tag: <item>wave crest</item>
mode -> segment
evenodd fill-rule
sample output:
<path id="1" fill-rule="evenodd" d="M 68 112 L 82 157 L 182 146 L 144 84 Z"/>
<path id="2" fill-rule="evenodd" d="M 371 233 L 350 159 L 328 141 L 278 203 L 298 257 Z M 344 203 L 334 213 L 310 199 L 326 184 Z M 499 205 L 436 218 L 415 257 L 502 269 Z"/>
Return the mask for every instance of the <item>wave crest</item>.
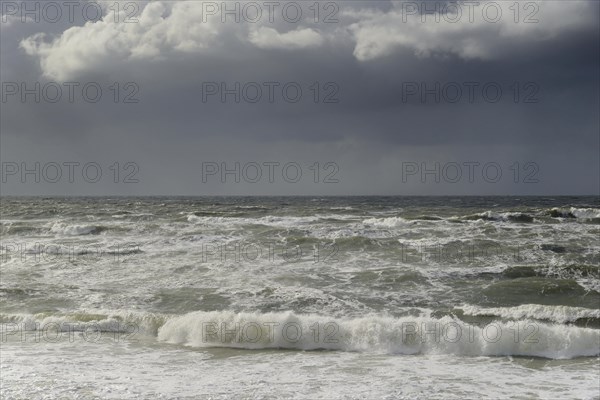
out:
<path id="1" fill-rule="evenodd" d="M 280 348 L 302 350 L 379 351 L 395 354 L 450 354 L 472 356 L 533 356 L 549 358 L 570 358 L 582 356 L 596 356 L 600 354 L 600 330 L 570 326 L 545 324 L 529 321 L 515 323 L 497 322 L 482 326 L 467 324 L 454 317 L 446 316 L 439 318 L 425 317 L 391 317 L 373 316 L 351 319 L 330 319 L 315 315 L 298 315 L 291 312 L 281 313 L 235 313 L 231 311 L 215 312 L 194 312 L 170 319 L 158 330 L 158 340 L 195 347 L 227 347 L 251 349 Z"/>

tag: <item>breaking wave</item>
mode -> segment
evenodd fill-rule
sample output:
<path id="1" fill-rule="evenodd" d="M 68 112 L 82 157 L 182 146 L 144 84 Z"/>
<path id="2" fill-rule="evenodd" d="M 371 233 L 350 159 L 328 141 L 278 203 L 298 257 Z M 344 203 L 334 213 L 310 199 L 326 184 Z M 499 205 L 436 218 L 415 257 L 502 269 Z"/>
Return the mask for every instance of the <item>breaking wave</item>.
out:
<path id="1" fill-rule="evenodd" d="M 315 314 L 296 314 L 292 312 L 252 313 L 237 313 L 232 311 L 192 312 L 180 316 L 142 312 L 113 311 L 81 312 L 66 314 L 0 314 L 1 333 L 4 339 L 18 334 L 19 330 L 37 330 L 52 329 L 75 332 L 123 332 L 129 335 L 144 334 L 163 342 L 194 347 L 222 347 L 254 349 L 328 350 L 358 352 L 384 352 L 390 354 L 450 354 L 466 356 L 533 356 L 554 359 L 564 359 L 600 355 L 600 330 L 575 326 L 545 323 L 529 319 L 514 321 L 497 321 L 484 325 L 469 324 L 453 316 L 434 317 L 430 315 L 395 317 L 374 315 L 357 318 L 331 318 Z M 597 317 L 597 311 L 574 308 L 527 305 L 508 309 L 482 309 L 471 306 L 462 306 L 465 314 L 479 315 L 490 314 L 513 318 L 542 318 L 559 322 L 569 321 L 579 316 Z"/>

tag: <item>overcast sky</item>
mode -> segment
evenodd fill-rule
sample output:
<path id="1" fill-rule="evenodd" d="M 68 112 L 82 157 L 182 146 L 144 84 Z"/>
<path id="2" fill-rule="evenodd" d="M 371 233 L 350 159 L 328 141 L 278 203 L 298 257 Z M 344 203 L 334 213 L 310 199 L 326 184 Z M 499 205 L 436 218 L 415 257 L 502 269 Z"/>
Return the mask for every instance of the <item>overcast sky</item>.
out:
<path id="1" fill-rule="evenodd" d="M 2 195 L 40 194 L 105 195 L 390 195 L 521 195 L 598 194 L 600 189 L 599 64 L 599 33 L 600 9 L 598 1 L 520 1 L 429 2 L 351 1 L 227 2 L 228 15 L 220 2 L 184 1 L 135 2 L 109 0 L 68 5 L 64 2 L 26 2 L 2 1 L 0 39 Z"/>

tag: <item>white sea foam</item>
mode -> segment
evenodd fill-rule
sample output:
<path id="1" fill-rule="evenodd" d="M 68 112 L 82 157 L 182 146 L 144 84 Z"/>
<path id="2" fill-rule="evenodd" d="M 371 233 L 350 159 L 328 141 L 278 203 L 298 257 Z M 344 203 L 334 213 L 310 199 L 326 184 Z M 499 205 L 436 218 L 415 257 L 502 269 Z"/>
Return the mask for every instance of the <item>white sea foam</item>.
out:
<path id="1" fill-rule="evenodd" d="M 600 218 L 600 209 L 596 208 L 579 208 L 575 207 L 565 208 L 560 208 L 556 207 L 551 210 L 553 215 L 565 218 L 570 218 L 587 219 Z"/>
<path id="2" fill-rule="evenodd" d="M 367 225 L 371 225 L 377 227 L 392 228 L 417 223 L 414 221 L 409 221 L 401 217 L 395 216 L 397 217 L 377 218 L 370 218 L 363 220 L 363 224 Z"/>
<path id="3" fill-rule="evenodd" d="M 227 217 L 203 216 L 198 216 L 190 213 L 187 217 L 188 222 L 197 224 L 214 225 L 224 226 L 243 225 L 263 225 L 277 227 L 287 227 L 292 228 L 298 225 L 311 223 L 319 220 L 319 217 L 315 216 L 309 217 L 298 217 L 288 216 L 284 217 L 268 216 L 257 218 Z"/>
<path id="4" fill-rule="evenodd" d="M 65 331 L 86 331 L 121 332 L 154 336 L 161 342 L 198 347 L 223 347 L 253 349 L 277 349 L 316 350 L 320 349 L 355 352 L 381 352 L 389 354 L 443 354 L 467 356 L 534 356 L 555 359 L 565 359 L 586 356 L 596 356 L 600 354 L 600 330 L 564 325 L 542 323 L 527 319 L 516 322 L 494 322 L 488 325 L 468 324 L 450 316 L 435 318 L 424 313 L 420 316 L 392 317 L 375 315 L 358 318 L 331 318 L 315 314 L 296 314 L 292 312 L 264 313 L 236 313 L 232 311 L 194 312 L 178 316 L 143 312 L 115 311 L 82 312 L 67 314 L 0 314 L 3 339 L 17 333 L 19 329 L 30 330 L 58 329 Z"/>
<path id="5" fill-rule="evenodd" d="M 98 232 L 101 229 L 97 226 L 93 225 L 82 224 L 78 225 L 71 225 L 60 222 L 54 223 L 51 228 L 51 232 L 62 235 L 72 236 L 85 235 Z"/>
<path id="6" fill-rule="evenodd" d="M 600 330 L 561 325 L 546 324 L 529 321 L 519 321 L 518 325 L 500 322 L 481 327 L 467 324 L 455 318 L 408 317 L 396 318 L 380 316 L 373 316 L 351 319 L 333 319 L 316 315 L 298 315 L 291 312 L 258 314 L 258 313 L 217 312 L 195 312 L 169 319 L 158 331 L 158 340 L 196 347 L 225 347 L 255 349 L 278 348 L 305 350 L 324 349 L 346 351 L 372 351 L 396 354 L 451 354 L 469 356 L 533 356 L 558 359 L 600 355 Z"/>
<path id="7" fill-rule="evenodd" d="M 600 218 L 600 209 L 592 208 L 579 208 L 571 207 L 570 210 L 571 214 L 578 218 L 585 219 Z"/>

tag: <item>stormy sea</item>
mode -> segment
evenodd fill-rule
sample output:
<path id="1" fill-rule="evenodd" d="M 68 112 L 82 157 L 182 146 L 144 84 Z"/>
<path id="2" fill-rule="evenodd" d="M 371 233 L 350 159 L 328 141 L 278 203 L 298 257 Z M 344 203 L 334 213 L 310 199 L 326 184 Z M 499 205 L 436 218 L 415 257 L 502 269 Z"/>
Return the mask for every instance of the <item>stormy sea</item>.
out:
<path id="1" fill-rule="evenodd" d="M 600 198 L 594 197 L 46 197 L 4 197 L 1 202 L 1 252 L 0 301 L 2 398 L 217 399 L 223 398 L 256 399 L 462 399 L 467 398 L 598 399 L 600 364 Z"/>

